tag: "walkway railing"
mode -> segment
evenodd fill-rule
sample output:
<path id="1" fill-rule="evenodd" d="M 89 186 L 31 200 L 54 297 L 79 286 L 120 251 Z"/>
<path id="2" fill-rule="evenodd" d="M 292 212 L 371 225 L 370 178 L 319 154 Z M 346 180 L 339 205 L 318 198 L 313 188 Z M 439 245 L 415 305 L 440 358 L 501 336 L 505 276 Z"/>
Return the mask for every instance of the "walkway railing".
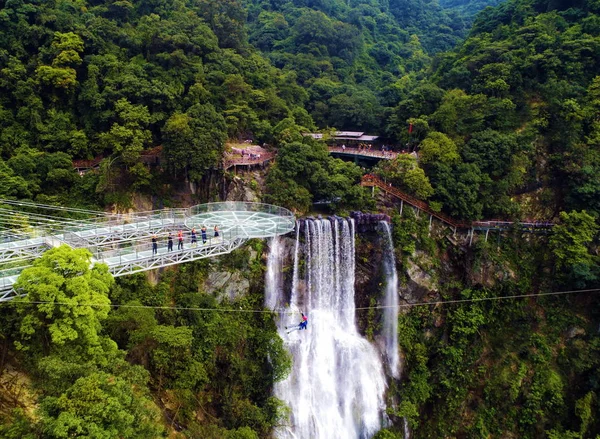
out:
<path id="1" fill-rule="evenodd" d="M 440 212 L 437 212 L 431 209 L 428 204 L 392 186 L 391 183 L 387 183 L 372 174 L 367 174 L 362 178 L 361 185 L 366 186 L 374 186 L 378 187 L 386 192 L 391 194 L 412 206 L 427 213 L 454 228 L 459 228 L 470 227 L 470 225 L 457 221 L 450 217 Z"/>
<path id="2" fill-rule="evenodd" d="M 347 147 L 344 148 L 336 146 L 328 146 L 329 153 L 338 153 L 352 155 L 361 156 L 391 160 L 397 157 L 400 153 L 391 151 L 371 150 L 365 149 L 365 148 Z"/>
<path id="3" fill-rule="evenodd" d="M 371 174 L 367 174 L 362 177 L 361 185 L 369 187 L 378 187 L 388 193 L 416 208 L 427 213 L 455 229 L 490 230 L 507 230 L 517 226 L 526 231 L 531 231 L 550 230 L 554 225 L 552 222 L 544 221 L 529 221 L 517 222 L 498 220 L 490 220 L 467 222 L 457 220 L 440 212 L 435 211 L 425 202 L 417 199 L 375 176 Z"/>
<path id="4" fill-rule="evenodd" d="M 53 235 L 43 225 L 32 234 L 23 235 L 19 234 L 4 237 L 28 237 L 0 243 L 0 301 L 9 300 L 19 294 L 11 289 L 22 270 L 27 267 L 32 259 L 39 256 L 49 248 L 65 243 L 72 247 L 89 249 L 95 261 L 106 263 L 114 277 L 227 253 L 242 245 L 247 239 L 272 237 L 290 232 L 295 228 L 295 217 L 289 210 L 268 204 L 241 202 L 220 202 L 195 206 L 184 209 L 173 209 L 121 215 L 109 215 L 92 221 L 77 223 L 67 221 L 65 228 Z M 179 243 L 178 234 L 181 230 L 183 247 L 177 248 Z M 169 245 L 169 233 L 172 239 L 173 249 Z M 151 241 L 156 238 L 156 249 Z M 34 234 L 36 238 L 30 239 Z"/>
<path id="5" fill-rule="evenodd" d="M 273 159 L 277 155 L 273 152 L 267 152 L 265 153 L 260 153 L 260 155 L 256 157 L 253 157 L 249 154 L 242 156 L 235 155 L 231 154 L 226 155 L 223 162 L 224 171 L 234 166 L 246 166 L 250 165 L 263 164 Z"/>

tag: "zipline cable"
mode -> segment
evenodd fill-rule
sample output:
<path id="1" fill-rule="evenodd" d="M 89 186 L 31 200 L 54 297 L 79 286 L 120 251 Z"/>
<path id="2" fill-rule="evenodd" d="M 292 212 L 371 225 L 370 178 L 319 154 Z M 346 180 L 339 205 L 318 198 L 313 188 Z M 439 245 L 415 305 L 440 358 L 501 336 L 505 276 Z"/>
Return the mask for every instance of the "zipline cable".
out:
<path id="1" fill-rule="evenodd" d="M 109 304 L 87 303 L 78 303 L 39 301 L 24 302 L 18 301 L 7 301 L 5 302 L 0 302 L 0 305 L 10 303 L 15 305 L 36 304 L 51 304 L 59 306 L 86 306 L 99 307 L 122 308 L 145 309 L 158 309 L 171 310 L 194 311 L 227 312 L 250 313 L 267 313 L 286 314 L 294 312 L 288 309 L 270 310 L 223 309 L 194 307 L 168 306 L 133 305 L 129 304 Z M 575 290 L 532 294 L 525 294 L 509 296 L 499 296 L 483 298 L 449 300 L 426 302 L 419 302 L 411 304 L 399 304 L 398 308 L 421 306 L 444 305 L 451 304 L 513 299 L 535 297 L 553 296 L 582 293 L 600 292 L 600 288 L 594 289 Z M 353 308 L 357 311 L 364 310 L 393 308 L 393 306 L 373 306 L 371 307 L 365 307 Z"/>
<path id="2" fill-rule="evenodd" d="M 15 205 L 15 206 L 35 208 L 41 209 L 52 210 L 64 211 L 89 214 L 99 216 L 105 216 L 110 215 L 105 212 L 86 209 L 76 208 L 44 204 L 22 201 L 4 199 L 0 199 L 0 204 Z"/>

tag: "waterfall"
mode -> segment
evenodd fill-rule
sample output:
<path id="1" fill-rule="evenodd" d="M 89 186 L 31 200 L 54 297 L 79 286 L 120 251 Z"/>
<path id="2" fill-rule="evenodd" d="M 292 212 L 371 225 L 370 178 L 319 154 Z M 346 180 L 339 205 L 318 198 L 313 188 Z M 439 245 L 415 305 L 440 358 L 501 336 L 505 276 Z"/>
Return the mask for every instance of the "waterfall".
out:
<path id="1" fill-rule="evenodd" d="M 287 379 L 275 385 L 275 395 L 281 399 L 290 407 L 291 415 L 287 423 L 275 432 L 278 439 L 329 439 L 333 438 L 362 439 L 370 438 L 380 429 L 385 407 L 384 399 L 385 379 L 379 354 L 375 348 L 358 333 L 355 323 L 354 283 L 355 251 L 353 220 L 307 220 L 305 224 L 304 243 L 300 252 L 300 236 L 297 231 L 294 266 L 293 283 L 289 312 L 284 314 L 285 325 L 290 326 L 299 323 L 301 310 L 309 316 L 308 329 L 287 334 L 280 324 L 280 332 L 293 359 L 292 371 Z M 278 300 L 269 300 L 270 304 L 285 302 L 283 290 L 278 289 Z M 303 256 L 304 274 L 301 279 L 299 260 Z M 269 265 L 268 269 L 281 271 L 281 267 L 274 263 Z M 267 280 L 273 274 L 267 273 Z"/>
<path id="2" fill-rule="evenodd" d="M 381 221 L 380 224 L 384 234 L 383 263 L 386 284 L 385 291 L 383 321 L 383 325 L 384 347 L 390 373 L 394 378 L 399 378 L 400 374 L 398 340 L 398 280 L 395 257 L 390 225 L 386 221 Z"/>
<path id="3" fill-rule="evenodd" d="M 282 288 L 282 270 L 281 270 L 283 263 L 282 259 L 283 255 L 283 247 L 281 238 L 277 236 L 271 239 L 270 244 L 270 249 L 267 261 L 267 270 L 265 284 L 265 307 L 271 309 L 277 309 L 280 305 L 279 301 L 281 296 L 280 292 Z"/>

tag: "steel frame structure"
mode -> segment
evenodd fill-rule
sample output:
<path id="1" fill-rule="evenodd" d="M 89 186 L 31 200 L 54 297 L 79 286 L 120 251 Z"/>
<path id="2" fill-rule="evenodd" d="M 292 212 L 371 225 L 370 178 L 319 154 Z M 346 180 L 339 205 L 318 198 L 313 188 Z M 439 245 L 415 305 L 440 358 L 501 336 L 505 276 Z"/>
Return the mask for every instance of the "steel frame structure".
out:
<path id="1" fill-rule="evenodd" d="M 109 265 L 109 271 L 116 277 L 178 264 L 229 253 L 242 245 L 247 240 L 242 238 L 237 238 L 231 241 L 221 241 L 220 243 L 209 246 L 203 246 L 193 247 L 182 250 L 176 250 L 158 253 L 156 256 L 150 256 L 133 259 L 129 261 L 124 260 L 117 264 L 113 265 Z"/>
<path id="2" fill-rule="evenodd" d="M 27 267 L 30 260 L 40 256 L 50 248 L 65 244 L 75 248 L 88 248 L 92 254 L 92 262 L 106 263 L 111 273 L 116 277 L 229 253 L 251 238 L 265 238 L 285 234 L 293 230 L 295 226 L 295 217 L 289 210 L 267 204 L 238 202 L 222 202 L 196 206 L 186 209 L 176 209 L 106 217 L 79 223 L 67 222 L 64 228 L 58 230 L 42 226 L 34 232 L 36 238 L 22 239 L 22 235 L 14 234 L 14 239 L 0 244 L 0 266 L 19 264 L 14 267 L 0 270 L 0 303 L 21 296 L 13 287 L 21 271 Z M 167 232 L 171 232 L 183 229 L 185 238 L 196 239 L 194 247 L 187 242 L 182 250 L 169 250 L 164 246 L 155 252 L 150 237 L 157 234 L 163 240 Z M 198 226 L 195 238 L 191 235 L 191 229 Z"/>

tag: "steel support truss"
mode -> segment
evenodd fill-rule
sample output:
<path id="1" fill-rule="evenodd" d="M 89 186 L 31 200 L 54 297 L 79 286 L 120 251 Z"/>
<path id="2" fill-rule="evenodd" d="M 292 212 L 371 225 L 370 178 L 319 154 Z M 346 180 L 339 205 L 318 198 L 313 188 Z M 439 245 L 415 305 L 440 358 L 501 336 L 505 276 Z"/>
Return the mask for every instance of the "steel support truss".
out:
<path id="1" fill-rule="evenodd" d="M 187 230 L 187 228 L 183 222 L 179 223 L 164 224 L 150 227 L 128 230 L 111 230 L 107 233 L 90 234 L 86 235 L 80 232 L 69 232 L 64 234 L 64 241 L 73 247 L 78 248 L 103 245 L 124 241 L 128 241 L 137 239 L 150 237 L 154 234 L 160 234 L 169 232 L 173 232 L 180 229 Z"/>
<path id="2" fill-rule="evenodd" d="M 0 263 L 10 262 L 16 259 L 31 259 L 39 257 L 47 250 L 50 248 L 45 242 L 40 242 L 38 243 L 33 243 L 29 245 L 14 247 L 0 247 Z"/>
<path id="3" fill-rule="evenodd" d="M 179 250 L 174 250 L 169 252 L 165 252 L 152 256 L 133 259 L 129 261 L 122 259 L 116 263 L 109 261 L 97 261 L 109 264 L 109 271 L 116 277 L 122 276 L 177 264 L 225 254 L 229 253 L 242 245 L 247 240 L 244 238 L 236 238 L 230 241 L 221 241 L 220 243 L 209 246 L 201 246 Z"/>

